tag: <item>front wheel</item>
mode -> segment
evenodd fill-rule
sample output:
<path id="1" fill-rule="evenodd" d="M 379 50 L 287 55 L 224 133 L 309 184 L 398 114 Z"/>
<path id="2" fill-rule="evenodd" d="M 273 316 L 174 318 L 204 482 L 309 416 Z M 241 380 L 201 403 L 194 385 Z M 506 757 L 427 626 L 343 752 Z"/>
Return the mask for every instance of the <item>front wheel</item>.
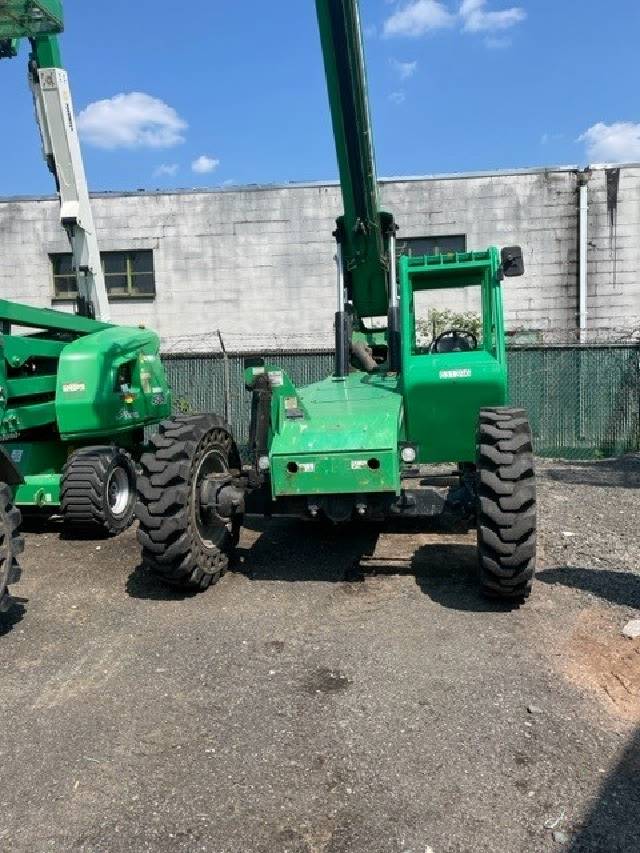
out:
<path id="1" fill-rule="evenodd" d="M 19 581 L 20 571 L 16 557 L 24 551 L 24 538 L 20 535 L 21 515 L 20 510 L 15 507 L 11 490 L 5 483 L 0 483 L 0 614 L 8 611 L 11 605 L 11 600 L 8 589 L 9 584 Z"/>
<path id="2" fill-rule="evenodd" d="M 135 510 L 140 524 L 138 536 L 142 549 L 143 563 L 151 572 L 170 584 L 183 589 L 204 590 L 219 580 L 228 567 L 230 556 L 237 542 L 242 518 L 240 507 L 230 507 L 221 515 L 205 495 L 232 481 L 241 468 L 239 455 L 229 429 L 222 419 L 214 415 L 178 416 L 160 424 L 159 433 L 151 438 L 151 450 L 141 458 L 142 474 L 139 480 L 139 499 Z"/>
<path id="3" fill-rule="evenodd" d="M 130 527 L 134 519 L 137 475 L 135 465 L 130 455 L 120 448 L 109 446 L 84 447 L 71 454 L 64 468 L 61 487 L 61 511 L 66 525 L 72 530 L 86 535 L 111 536 L 118 535 Z"/>
<path id="4" fill-rule="evenodd" d="M 477 449 L 477 527 L 481 589 L 488 596 L 516 603 L 524 601 L 530 594 L 534 577 L 536 553 L 536 485 L 531 430 L 526 413 L 523 409 L 498 408 L 480 410 Z"/>

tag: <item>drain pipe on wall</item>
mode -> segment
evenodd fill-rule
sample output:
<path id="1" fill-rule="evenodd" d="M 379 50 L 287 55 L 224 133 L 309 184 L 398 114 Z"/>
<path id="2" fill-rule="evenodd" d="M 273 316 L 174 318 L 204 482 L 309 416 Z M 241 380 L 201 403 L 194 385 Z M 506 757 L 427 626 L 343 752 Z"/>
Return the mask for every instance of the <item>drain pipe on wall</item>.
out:
<path id="1" fill-rule="evenodd" d="M 579 341 L 583 343 L 586 339 L 588 323 L 587 314 L 588 284 L 588 236 L 589 214 L 589 182 L 592 171 L 588 168 L 578 174 L 579 198 L 579 278 L 578 301 L 578 323 Z"/>

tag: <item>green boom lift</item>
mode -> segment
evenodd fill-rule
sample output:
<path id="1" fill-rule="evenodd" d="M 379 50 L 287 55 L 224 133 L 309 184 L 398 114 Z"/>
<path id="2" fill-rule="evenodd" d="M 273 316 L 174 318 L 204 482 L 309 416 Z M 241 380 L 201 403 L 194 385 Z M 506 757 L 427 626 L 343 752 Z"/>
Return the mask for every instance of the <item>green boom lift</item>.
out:
<path id="1" fill-rule="evenodd" d="M 519 247 L 419 257 L 398 256 L 394 217 L 379 207 L 358 0 L 316 0 L 345 212 L 337 221 L 337 294 L 335 371 L 326 380 L 298 389 L 278 366 L 257 362 L 247 367 L 246 384 L 252 395 L 249 465 L 242 465 L 231 431 L 220 418 L 209 415 L 177 418 L 162 424 L 151 452 L 143 456 L 138 510 L 143 558 L 149 569 L 173 584 L 202 590 L 218 579 L 226 567 L 245 513 L 286 514 L 344 522 L 354 517 L 429 517 L 455 514 L 477 528 L 480 588 L 491 596 L 517 603 L 530 594 L 535 562 L 536 497 L 531 433 L 525 411 L 509 407 L 502 292 L 503 279 L 525 272 Z M 440 307 L 445 296 L 458 305 L 476 295 L 482 334 L 463 328 L 444 329 L 427 344 L 420 338 L 419 312 L 424 304 Z M 439 476 L 441 463 L 457 463 L 453 475 Z"/>
<path id="2" fill-rule="evenodd" d="M 0 610 L 8 606 L 7 585 L 17 577 L 16 556 L 22 548 L 19 507 L 59 510 L 67 523 L 83 533 L 117 534 L 133 521 L 136 490 L 136 464 L 142 451 L 145 425 L 157 423 L 170 413 L 171 401 L 159 356 L 159 337 L 144 328 L 116 327 L 109 322 L 109 307 L 67 76 L 61 65 L 58 35 L 64 30 L 61 0 L 0 0 L 0 59 L 17 56 L 22 39 L 30 40 L 29 78 L 46 161 L 54 176 L 60 201 L 61 224 L 69 238 L 77 290 L 76 313 L 71 314 L 0 300 Z"/>

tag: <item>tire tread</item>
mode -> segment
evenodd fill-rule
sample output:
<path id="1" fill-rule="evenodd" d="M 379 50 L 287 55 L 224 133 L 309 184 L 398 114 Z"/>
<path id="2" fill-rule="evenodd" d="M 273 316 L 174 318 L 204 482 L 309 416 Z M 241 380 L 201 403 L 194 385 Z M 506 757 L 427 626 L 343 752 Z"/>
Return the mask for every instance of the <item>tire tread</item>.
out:
<path id="1" fill-rule="evenodd" d="M 139 523 L 138 539 L 142 549 L 143 565 L 152 573 L 171 585 L 188 590 L 201 591 L 216 583 L 227 569 L 233 544 L 231 534 L 219 547 L 203 549 L 191 528 L 190 511 L 190 483 L 201 444 L 211 438 L 227 455 L 230 468 L 240 468 L 240 459 L 229 428 L 223 419 L 216 415 L 183 415 L 161 422 L 158 433 L 149 440 L 152 450 L 142 456 L 136 510 Z"/>
<path id="2" fill-rule="evenodd" d="M 135 466 L 130 455 L 122 449 L 114 446 L 95 446 L 80 449 L 71 454 L 63 470 L 61 490 L 61 511 L 66 525 L 72 530 L 100 536 L 116 536 L 131 526 L 135 517 L 134 510 L 134 500 L 122 518 L 116 518 L 107 511 L 105 497 L 108 474 L 114 461 L 120 458 L 123 464 L 128 466 L 135 483 Z"/>
<path id="3" fill-rule="evenodd" d="M 483 591 L 489 596 L 513 602 L 522 602 L 530 595 L 535 569 L 536 543 L 536 502 L 535 469 L 531 431 L 525 411 L 520 408 L 481 409 L 478 432 L 478 541 L 480 578 Z"/>

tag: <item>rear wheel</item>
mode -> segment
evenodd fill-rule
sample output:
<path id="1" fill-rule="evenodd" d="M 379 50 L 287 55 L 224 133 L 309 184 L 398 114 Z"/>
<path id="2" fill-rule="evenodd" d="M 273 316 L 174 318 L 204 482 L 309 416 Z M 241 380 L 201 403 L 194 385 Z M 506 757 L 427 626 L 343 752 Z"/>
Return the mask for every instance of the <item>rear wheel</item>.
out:
<path id="1" fill-rule="evenodd" d="M 151 439 L 151 451 L 141 458 L 142 474 L 139 480 L 139 500 L 135 510 L 140 524 L 138 536 L 143 550 L 143 562 L 150 571 L 172 585 L 185 589 L 203 590 L 219 580 L 228 567 L 230 556 L 238 540 L 241 523 L 241 512 L 232 511 L 222 516 L 203 500 L 204 489 L 221 487 L 240 470 L 240 458 L 229 429 L 222 419 L 214 415 L 177 416 L 160 424 L 159 433 Z"/>
<path id="2" fill-rule="evenodd" d="M 531 431 L 526 413 L 523 409 L 498 408 L 480 410 L 477 455 L 478 498 L 477 521 L 480 579 L 483 592 L 491 597 L 516 602 L 523 601 L 530 595 L 535 569 L 536 547 L 536 495 L 534 461 Z"/>
<path id="3" fill-rule="evenodd" d="M 18 555 L 24 551 L 24 539 L 20 534 L 21 512 L 14 506 L 12 492 L 6 484 L 0 482 L 0 613 L 5 613 L 10 608 L 11 600 L 8 590 L 10 584 L 18 581 L 20 576 L 20 570 L 17 560 Z"/>
<path id="4" fill-rule="evenodd" d="M 61 511 L 67 526 L 75 531 L 93 535 L 119 535 L 133 523 L 136 494 L 136 484 L 137 476 L 134 462 L 128 453 L 118 447 L 85 447 L 74 452 L 69 458 L 63 472 L 61 491 Z"/>

